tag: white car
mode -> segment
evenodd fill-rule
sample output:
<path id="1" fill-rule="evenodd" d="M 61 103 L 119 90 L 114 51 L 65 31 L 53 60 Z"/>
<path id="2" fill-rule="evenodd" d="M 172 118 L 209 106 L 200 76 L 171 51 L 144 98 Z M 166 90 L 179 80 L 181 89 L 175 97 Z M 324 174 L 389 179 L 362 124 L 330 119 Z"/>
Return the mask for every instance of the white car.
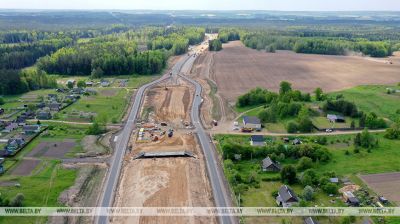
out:
<path id="1" fill-rule="evenodd" d="M 326 133 L 330 133 L 334 131 L 331 129 L 326 129 Z"/>

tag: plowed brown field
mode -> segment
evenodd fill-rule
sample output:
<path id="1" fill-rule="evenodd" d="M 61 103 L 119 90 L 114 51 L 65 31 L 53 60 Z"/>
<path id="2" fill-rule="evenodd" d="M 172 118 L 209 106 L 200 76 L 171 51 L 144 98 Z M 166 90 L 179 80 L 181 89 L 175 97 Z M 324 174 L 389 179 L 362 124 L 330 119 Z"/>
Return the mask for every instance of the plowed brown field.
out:
<path id="1" fill-rule="evenodd" d="M 236 41 L 223 45 L 224 49 L 214 55 L 214 61 L 212 70 L 214 78 L 218 86 L 218 90 L 220 94 L 231 102 L 236 100 L 237 97 L 255 87 L 262 87 L 276 91 L 279 89 L 279 83 L 284 80 L 293 83 L 294 88 L 310 92 L 319 86 L 325 91 L 333 91 L 340 90 L 363 84 L 390 84 L 400 82 L 400 56 L 396 56 L 389 59 L 376 59 L 366 57 L 354 56 L 335 56 L 304 54 L 298 54 L 287 51 L 279 51 L 276 53 L 268 53 L 247 48 L 243 46 L 241 42 Z M 389 60 L 394 64 L 388 64 Z"/>

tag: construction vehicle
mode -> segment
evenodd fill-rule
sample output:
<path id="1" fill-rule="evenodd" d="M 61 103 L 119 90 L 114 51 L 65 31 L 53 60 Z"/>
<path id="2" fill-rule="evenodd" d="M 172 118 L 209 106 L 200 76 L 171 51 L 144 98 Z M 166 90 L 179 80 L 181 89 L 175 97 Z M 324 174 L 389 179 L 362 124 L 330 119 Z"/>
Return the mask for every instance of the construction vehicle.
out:
<path id="1" fill-rule="evenodd" d="M 169 129 L 168 133 L 168 137 L 172 138 L 171 137 L 173 136 L 173 130 L 171 129 Z"/>

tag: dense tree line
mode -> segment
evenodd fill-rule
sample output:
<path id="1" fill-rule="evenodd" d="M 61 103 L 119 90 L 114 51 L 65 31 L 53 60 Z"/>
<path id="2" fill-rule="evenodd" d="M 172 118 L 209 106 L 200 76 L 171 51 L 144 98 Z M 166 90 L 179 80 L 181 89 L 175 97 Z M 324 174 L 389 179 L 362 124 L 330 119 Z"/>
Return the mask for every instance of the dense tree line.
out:
<path id="1" fill-rule="evenodd" d="M 210 40 L 209 43 L 209 51 L 218 51 L 222 50 L 222 44 L 220 40 L 218 39 L 214 39 L 216 40 Z"/>
<path id="2" fill-rule="evenodd" d="M 9 95 L 18 94 L 26 92 L 30 90 L 36 90 L 42 88 L 55 88 L 57 85 L 55 78 L 48 76 L 45 72 L 38 70 L 34 69 L 19 71 L 21 70 L 10 70 L 0 69 L 0 95 Z"/>
<path id="3" fill-rule="evenodd" d="M 203 41 L 205 33 L 205 28 L 197 28 L 191 27 L 193 28 L 171 28 L 164 30 L 154 30 L 149 36 L 150 40 L 147 44 L 147 48 L 153 50 L 163 49 L 169 51 L 173 55 L 179 55 L 185 53 L 190 45 L 194 45 L 199 43 Z"/>
<path id="4" fill-rule="evenodd" d="M 257 32 L 250 32 L 242 36 L 242 41 L 246 46 L 254 49 L 263 50 L 273 49 L 282 50 L 291 50 L 297 53 L 325 54 L 328 55 L 346 55 L 352 52 L 358 52 L 374 57 L 383 57 L 392 55 L 395 46 L 392 42 L 386 41 L 372 41 L 360 39 L 347 39 L 343 38 L 321 37 L 318 36 L 312 37 L 286 36 L 282 35 L 270 35 L 269 33 Z"/>
<path id="5" fill-rule="evenodd" d="M 105 75 L 128 74 L 136 73 L 139 74 L 150 74 L 159 73 L 164 67 L 166 63 L 167 57 L 164 52 L 159 50 L 139 52 L 137 51 L 136 42 L 122 39 L 115 40 L 105 39 L 95 40 L 82 44 L 76 45 L 72 47 L 62 48 L 52 55 L 41 58 L 38 62 L 38 67 L 50 74 L 75 75 L 91 75 L 98 76 Z"/>
<path id="6" fill-rule="evenodd" d="M 331 153 L 326 148 L 316 144 L 310 144 L 306 143 L 301 145 L 295 146 L 290 145 L 286 146 L 279 144 L 260 147 L 255 148 L 255 147 L 232 143 L 224 143 L 222 147 L 224 159 L 228 159 L 235 160 L 235 154 L 240 154 L 242 160 L 259 159 L 263 159 L 267 156 L 269 156 L 274 160 L 281 160 L 287 158 L 299 159 L 303 157 L 308 157 L 314 162 L 318 161 L 323 162 L 328 162 L 332 157 Z"/>
<path id="7" fill-rule="evenodd" d="M 11 44 L 0 44 L 0 68 L 5 69 L 20 69 L 34 64 L 38 58 L 54 52 L 59 49 L 68 45 L 72 44 L 73 40 L 70 38 L 66 38 L 62 39 L 56 39 L 44 40 L 36 42 L 31 43 Z"/>
<path id="8" fill-rule="evenodd" d="M 228 28 L 222 28 L 224 29 L 219 29 L 218 34 L 218 38 L 222 43 L 226 43 L 230 41 L 240 40 L 240 31 L 238 29 Z"/>
<path id="9" fill-rule="evenodd" d="M 347 101 L 343 99 L 334 100 L 328 99 L 324 104 L 322 108 L 325 112 L 332 111 L 340 113 L 344 115 L 344 116 L 357 117 L 360 115 L 357 107 L 354 103 Z"/>

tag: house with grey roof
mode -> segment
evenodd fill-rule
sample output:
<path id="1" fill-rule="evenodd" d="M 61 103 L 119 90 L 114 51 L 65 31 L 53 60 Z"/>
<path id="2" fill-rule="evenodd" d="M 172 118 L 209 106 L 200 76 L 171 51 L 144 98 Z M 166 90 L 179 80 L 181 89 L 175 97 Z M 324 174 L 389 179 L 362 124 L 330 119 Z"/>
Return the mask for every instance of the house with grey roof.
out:
<path id="1" fill-rule="evenodd" d="M 279 206 L 286 207 L 290 207 L 298 203 L 299 203 L 299 199 L 296 195 L 293 190 L 286 185 L 282 185 L 278 192 L 278 196 L 276 198 L 276 202 Z"/>
<path id="2" fill-rule="evenodd" d="M 261 163 L 262 169 L 265 172 L 279 172 L 281 170 L 281 166 L 277 163 L 274 162 L 270 157 L 266 157 L 266 158 L 262 160 L 262 165 Z"/>
<path id="3" fill-rule="evenodd" d="M 244 116 L 243 119 L 243 127 L 246 128 L 258 130 L 261 130 L 262 126 L 261 128 L 261 123 L 260 119 L 254 116 Z"/>
<path id="4" fill-rule="evenodd" d="M 344 117 L 340 115 L 328 114 L 327 117 L 328 120 L 333 123 L 337 122 L 338 123 L 343 123 L 345 122 L 345 118 Z"/>
<path id="5" fill-rule="evenodd" d="M 255 146 L 264 146 L 265 144 L 264 136 L 260 135 L 252 135 L 250 138 L 250 145 Z"/>

